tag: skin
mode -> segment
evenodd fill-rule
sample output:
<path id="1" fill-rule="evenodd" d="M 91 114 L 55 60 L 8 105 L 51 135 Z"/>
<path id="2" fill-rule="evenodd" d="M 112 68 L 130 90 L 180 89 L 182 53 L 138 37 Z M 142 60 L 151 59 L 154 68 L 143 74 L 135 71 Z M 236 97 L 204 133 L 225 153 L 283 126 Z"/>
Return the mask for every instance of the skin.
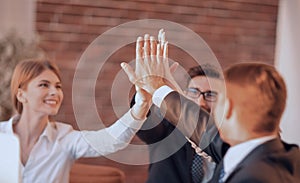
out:
<path id="1" fill-rule="evenodd" d="M 222 84 L 220 80 L 219 79 L 211 78 L 208 79 L 207 77 L 203 76 L 196 76 L 191 79 L 189 84 L 188 87 L 189 88 L 196 88 L 203 92 L 210 91 L 214 91 L 219 92 L 221 84 Z M 195 103 L 209 112 L 214 109 L 215 105 L 215 102 L 212 102 L 204 100 L 203 95 L 199 95 L 201 96 L 197 98 L 192 98 L 185 94 L 186 97 L 191 100 Z"/>
<path id="2" fill-rule="evenodd" d="M 256 120 L 251 114 L 245 114 L 241 115 L 240 109 L 246 107 L 244 103 L 240 103 L 239 99 L 243 96 L 249 103 L 253 100 L 254 96 L 258 93 L 250 86 L 245 86 L 241 87 L 231 83 L 227 82 L 226 87 L 227 94 L 219 93 L 218 98 L 214 112 L 215 119 L 216 125 L 220 133 L 221 138 L 231 146 L 234 146 L 252 139 L 254 139 L 266 136 L 277 135 L 277 131 L 270 132 L 260 131 L 262 132 L 257 132 L 254 130 L 260 122 Z"/>
<path id="3" fill-rule="evenodd" d="M 131 66 L 124 62 L 120 65 L 127 75 L 130 81 L 136 86 L 144 90 L 151 95 L 153 94 L 155 90 L 164 85 L 169 85 L 177 91 L 182 94 L 184 94 L 174 79 L 171 73 L 172 70 L 175 70 L 179 63 L 175 63 L 169 67 L 168 56 L 168 43 L 165 39 L 165 32 L 162 29 L 160 29 L 157 42 L 154 37 L 147 34 L 144 36 L 144 40 L 142 37 L 138 37 L 136 43 L 136 66 L 134 71 Z"/>
<path id="4" fill-rule="evenodd" d="M 19 89 L 17 96 L 18 100 L 23 104 L 23 111 L 20 118 L 19 122 L 14 125 L 14 130 L 21 140 L 20 142 L 21 148 L 21 160 L 24 166 L 25 165 L 29 157 L 30 152 L 45 128 L 49 119 L 49 115 L 53 115 L 57 114 L 62 102 L 63 98 L 63 93 L 61 87 L 61 83 L 59 79 L 53 72 L 49 70 L 45 70 L 39 75 L 35 78 L 30 81 L 25 89 Z"/>
<path id="5" fill-rule="evenodd" d="M 62 102 L 63 98 L 63 93 L 60 79 L 50 70 L 44 70 L 41 74 L 34 78 L 29 82 L 25 88 L 19 89 L 17 94 L 17 98 L 23 105 L 23 110 L 18 123 L 15 123 L 13 127 L 14 132 L 17 134 L 20 140 L 21 152 L 21 163 L 25 166 L 29 158 L 30 153 L 34 147 L 38 140 L 40 136 L 43 132 L 49 120 L 49 116 L 56 115 L 58 112 Z M 143 90 L 138 88 L 137 91 L 137 95 L 139 95 L 140 100 L 133 106 L 131 112 L 132 116 L 138 120 L 147 118 L 145 117 L 150 107 L 151 96 Z"/>

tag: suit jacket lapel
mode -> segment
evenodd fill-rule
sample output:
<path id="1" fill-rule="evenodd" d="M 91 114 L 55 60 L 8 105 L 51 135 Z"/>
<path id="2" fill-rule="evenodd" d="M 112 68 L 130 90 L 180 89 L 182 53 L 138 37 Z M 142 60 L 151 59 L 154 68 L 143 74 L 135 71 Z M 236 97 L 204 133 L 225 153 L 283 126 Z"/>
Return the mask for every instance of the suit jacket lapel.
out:
<path id="1" fill-rule="evenodd" d="M 268 141 L 260 145 L 250 152 L 246 157 L 246 158 L 241 161 L 234 170 L 228 177 L 225 182 L 229 182 L 231 178 L 232 178 L 241 170 L 248 164 L 250 164 L 256 161 L 260 161 L 263 158 L 269 155 L 275 151 L 279 151 L 283 149 L 284 148 L 280 140 L 281 139 L 274 139 L 270 141 Z"/>

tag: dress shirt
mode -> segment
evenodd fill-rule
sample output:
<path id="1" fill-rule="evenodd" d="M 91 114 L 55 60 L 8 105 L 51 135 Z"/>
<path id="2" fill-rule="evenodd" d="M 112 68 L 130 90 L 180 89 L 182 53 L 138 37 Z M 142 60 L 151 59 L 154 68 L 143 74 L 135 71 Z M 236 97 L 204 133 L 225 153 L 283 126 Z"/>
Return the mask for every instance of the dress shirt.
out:
<path id="1" fill-rule="evenodd" d="M 152 99 L 153 103 L 158 107 L 160 107 L 165 97 L 174 90 L 169 87 L 165 85 L 163 86 L 162 86 L 156 90 L 153 94 Z"/>
<path id="2" fill-rule="evenodd" d="M 209 156 L 199 148 L 196 144 L 191 141 L 186 137 L 187 139 L 191 144 L 191 145 L 199 155 L 203 157 L 203 166 L 204 176 L 202 182 L 202 183 L 206 183 L 212 178 L 216 164 L 213 162 L 212 161 L 211 157 Z M 169 87 L 165 85 L 159 88 L 153 93 L 152 100 L 154 104 L 158 107 L 160 107 L 162 104 L 165 97 L 170 93 L 174 91 L 174 90 Z"/>
<path id="3" fill-rule="evenodd" d="M 222 180 L 223 180 L 224 183 L 228 177 L 233 171 L 240 162 L 254 149 L 260 145 L 266 142 L 276 138 L 275 134 L 271 136 L 267 136 L 250 140 L 234 146 L 230 147 L 226 153 L 224 157 L 224 172 L 225 174 Z"/>
<path id="4" fill-rule="evenodd" d="M 127 146 L 137 131 L 141 126 L 145 120 L 135 120 L 129 111 L 125 114 L 111 126 L 97 131 L 78 131 L 73 129 L 70 125 L 58 122 L 49 122 L 31 151 L 25 167 L 20 160 L 20 182 L 27 183 L 40 183 L 44 182 L 51 183 L 68 183 L 69 179 L 69 173 L 72 165 L 75 160 L 82 157 L 96 157 L 115 152 Z M 0 132 L 2 133 L 13 134 L 13 124 L 18 122 L 14 116 L 8 121 L 0 123 Z"/>

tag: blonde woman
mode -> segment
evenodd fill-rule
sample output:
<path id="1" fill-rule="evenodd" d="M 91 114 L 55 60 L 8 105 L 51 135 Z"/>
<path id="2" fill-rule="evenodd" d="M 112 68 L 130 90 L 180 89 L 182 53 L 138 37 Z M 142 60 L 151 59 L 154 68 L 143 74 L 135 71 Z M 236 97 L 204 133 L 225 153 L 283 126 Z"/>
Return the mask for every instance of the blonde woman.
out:
<path id="1" fill-rule="evenodd" d="M 63 123 L 50 121 L 49 117 L 57 114 L 63 99 L 63 93 L 61 79 L 58 68 L 52 63 L 48 61 L 31 60 L 21 62 L 17 65 L 13 74 L 11 84 L 11 94 L 13 103 L 18 114 L 7 121 L 0 123 L 0 133 L 14 134 L 18 136 L 20 141 L 21 154 L 20 159 L 20 179 L 23 183 L 46 182 L 55 182 L 60 183 L 69 181 L 69 172 L 72 165 L 75 160 L 82 157 L 95 157 L 104 155 L 115 152 L 127 146 L 137 131 L 146 119 L 146 114 L 149 108 L 148 97 L 144 92 L 138 91 L 142 102 L 139 102 L 134 106 L 110 127 L 96 131 L 76 131 L 69 125 Z"/>

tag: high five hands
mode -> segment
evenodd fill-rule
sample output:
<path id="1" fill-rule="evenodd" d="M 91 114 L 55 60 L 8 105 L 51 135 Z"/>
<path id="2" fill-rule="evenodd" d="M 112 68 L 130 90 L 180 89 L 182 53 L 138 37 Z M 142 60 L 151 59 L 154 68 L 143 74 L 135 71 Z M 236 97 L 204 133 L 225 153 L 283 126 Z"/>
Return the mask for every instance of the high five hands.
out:
<path id="1" fill-rule="evenodd" d="M 168 43 L 165 38 L 165 32 L 161 29 L 158 35 L 158 41 L 152 36 L 145 34 L 144 39 L 141 37 L 137 37 L 136 48 L 136 66 L 134 71 L 131 66 L 126 63 L 121 63 L 121 66 L 127 75 L 130 81 L 135 85 L 138 90 L 142 89 L 148 93 L 152 95 L 158 88 L 164 85 L 167 85 L 178 91 L 179 93 L 183 93 L 181 89 L 176 82 L 171 73 L 178 67 L 178 63 L 174 63 L 171 67 L 169 66 L 168 55 Z"/>

